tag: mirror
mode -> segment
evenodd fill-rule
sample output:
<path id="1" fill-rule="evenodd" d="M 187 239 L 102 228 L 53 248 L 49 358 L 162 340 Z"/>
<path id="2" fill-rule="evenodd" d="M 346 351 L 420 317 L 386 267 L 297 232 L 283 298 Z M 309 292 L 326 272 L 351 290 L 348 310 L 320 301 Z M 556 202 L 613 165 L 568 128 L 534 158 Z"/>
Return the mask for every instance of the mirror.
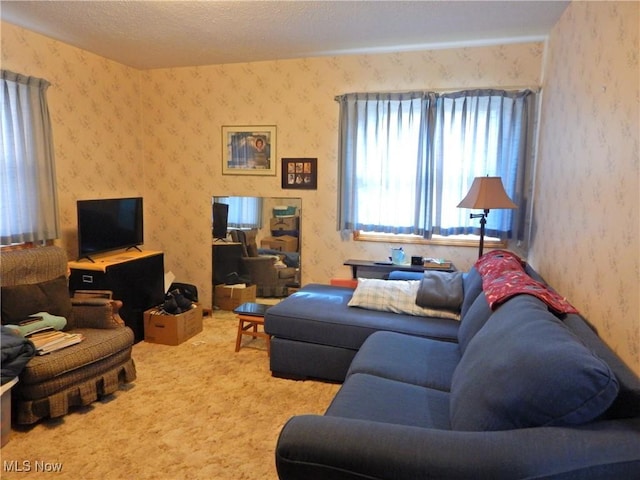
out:
<path id="1" fill-rule="evenodd" d="M 286 281 L 279 282 L 289 286 L 289 290 L 300 284 L 301 278 L 301 198 L 281 197 L 265 197 L 213 196 L 212 201 L 212 237 L 213 245 L 233 243 L 244 240 L 247 246 L 255 245 L 257 252 L 248 247 L 247 256 L 252 257 L 273 256 L 278 270 L 279 277 L 287 277 Z M 249 280 L 258 285 L 258 290 L 263 290 L 265 294 L 257 296 L 283 296 L 284 289 L 266 286 L 262 289 L 259 278 Z M 263 275 L 253 272 L 254 277 Z"/>

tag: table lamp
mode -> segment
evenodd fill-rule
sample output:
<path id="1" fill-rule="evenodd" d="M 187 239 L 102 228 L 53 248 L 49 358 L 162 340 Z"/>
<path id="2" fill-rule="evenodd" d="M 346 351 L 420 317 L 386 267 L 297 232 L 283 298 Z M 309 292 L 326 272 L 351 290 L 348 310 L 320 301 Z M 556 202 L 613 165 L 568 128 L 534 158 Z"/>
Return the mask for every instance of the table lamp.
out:
<path id="1" fill-rule="evenodd" d="M 470 214 L 470 218 L 480 218 L 480 223 L 481 229 L 480 233 L 479 258 L 483 255 L 484 238 L 486 221 L 486 217 L 489 213 L 489 209 L 515 209 L 517 207 L 506 194 L 500 177 L 487 177 L 475 177 L 468 193 L 457 206 L 459 208 L 482 209 L 484 213 Z"/>

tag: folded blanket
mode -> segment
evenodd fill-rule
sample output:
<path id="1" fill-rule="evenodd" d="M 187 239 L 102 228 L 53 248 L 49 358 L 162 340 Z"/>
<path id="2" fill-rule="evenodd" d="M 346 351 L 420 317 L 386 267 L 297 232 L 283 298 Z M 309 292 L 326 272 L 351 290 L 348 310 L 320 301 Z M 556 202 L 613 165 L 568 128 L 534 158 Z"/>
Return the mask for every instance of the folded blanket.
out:
<path id="1" fill-rule="evenodd" d="M 463 299 L 463 274 L 458 272 L 425 271 L 424 276 L 421 280 L 416 299 L 416 304 L 425 308 L 444 309 L 459 312 Z"/>
<path id="2" fill-rule="evenodd" d="M 552 311 L 561 314 L 579 312 L 566 300 L 549 287 L 542 283 L 535 280 L 526 274 L 523 264 L 520 258 L 511 252 L 500 250 L 496 250 L 483 255 L 474 265 L 482 277 L 483 289 L 490 307 L 494 309 L 503 302 L 512 297 L 519 294 L 528 294 L 536 297 L 545 302 Z"/>
<path id="3" fill-rule="evenodd" d="M 0 332 L 0 344 L 1 384 L 5 384 L 15 377 L 19 376 L 27 363 L 36 353 L 36 349 L 32 343 L 4 326 L 2 326 Z"/>

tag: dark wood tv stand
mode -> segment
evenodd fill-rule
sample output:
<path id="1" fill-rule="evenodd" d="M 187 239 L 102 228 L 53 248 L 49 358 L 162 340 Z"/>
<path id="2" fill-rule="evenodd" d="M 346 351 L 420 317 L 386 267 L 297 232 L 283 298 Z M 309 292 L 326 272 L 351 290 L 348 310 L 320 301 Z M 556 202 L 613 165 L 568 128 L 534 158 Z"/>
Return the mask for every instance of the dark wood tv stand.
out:
<path id="1" fill-rule="evenodd" d="M 165 295 L 163 253 L 155 251 L 139 251 L 129 250 L 100 256 L 94 256 L 91 261 L 86 259 L 69 262 L 70 273 L 69 287 L 72 294 L 77 290 L 111 290 L 114 298 L 123 302 L 120 314 L 126 325 L 133 330 L 136 343 L 144 339 L 144 310 L 163 303 Z"/>

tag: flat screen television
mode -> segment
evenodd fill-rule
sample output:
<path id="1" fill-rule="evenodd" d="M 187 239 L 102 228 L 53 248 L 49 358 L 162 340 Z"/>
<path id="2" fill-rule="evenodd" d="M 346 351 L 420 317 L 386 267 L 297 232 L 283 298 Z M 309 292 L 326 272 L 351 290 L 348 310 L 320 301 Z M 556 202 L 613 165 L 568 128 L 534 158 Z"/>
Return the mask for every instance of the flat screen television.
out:
<path id="1" fill-rule="evenodd" d="M 77 201 L 78 246 L 79 252 L 79 258 L 87 258 L 91 259 L 90 255 L 121 249 L 127 249 L 135 247 L 144 243 L 143 232 L 143 200 L 140 196 L 131 198 L 124 198 L 81 200 Z"/>
<path id="2" fill-rule="evenodd" d="M 229 205 L 223 203 L 215 202 L 213 204 L 213 225 L 212 230 L 213 236 L 215 240 L 225 240 L 227 235 L 228 223 L 228 213 Z"/>

